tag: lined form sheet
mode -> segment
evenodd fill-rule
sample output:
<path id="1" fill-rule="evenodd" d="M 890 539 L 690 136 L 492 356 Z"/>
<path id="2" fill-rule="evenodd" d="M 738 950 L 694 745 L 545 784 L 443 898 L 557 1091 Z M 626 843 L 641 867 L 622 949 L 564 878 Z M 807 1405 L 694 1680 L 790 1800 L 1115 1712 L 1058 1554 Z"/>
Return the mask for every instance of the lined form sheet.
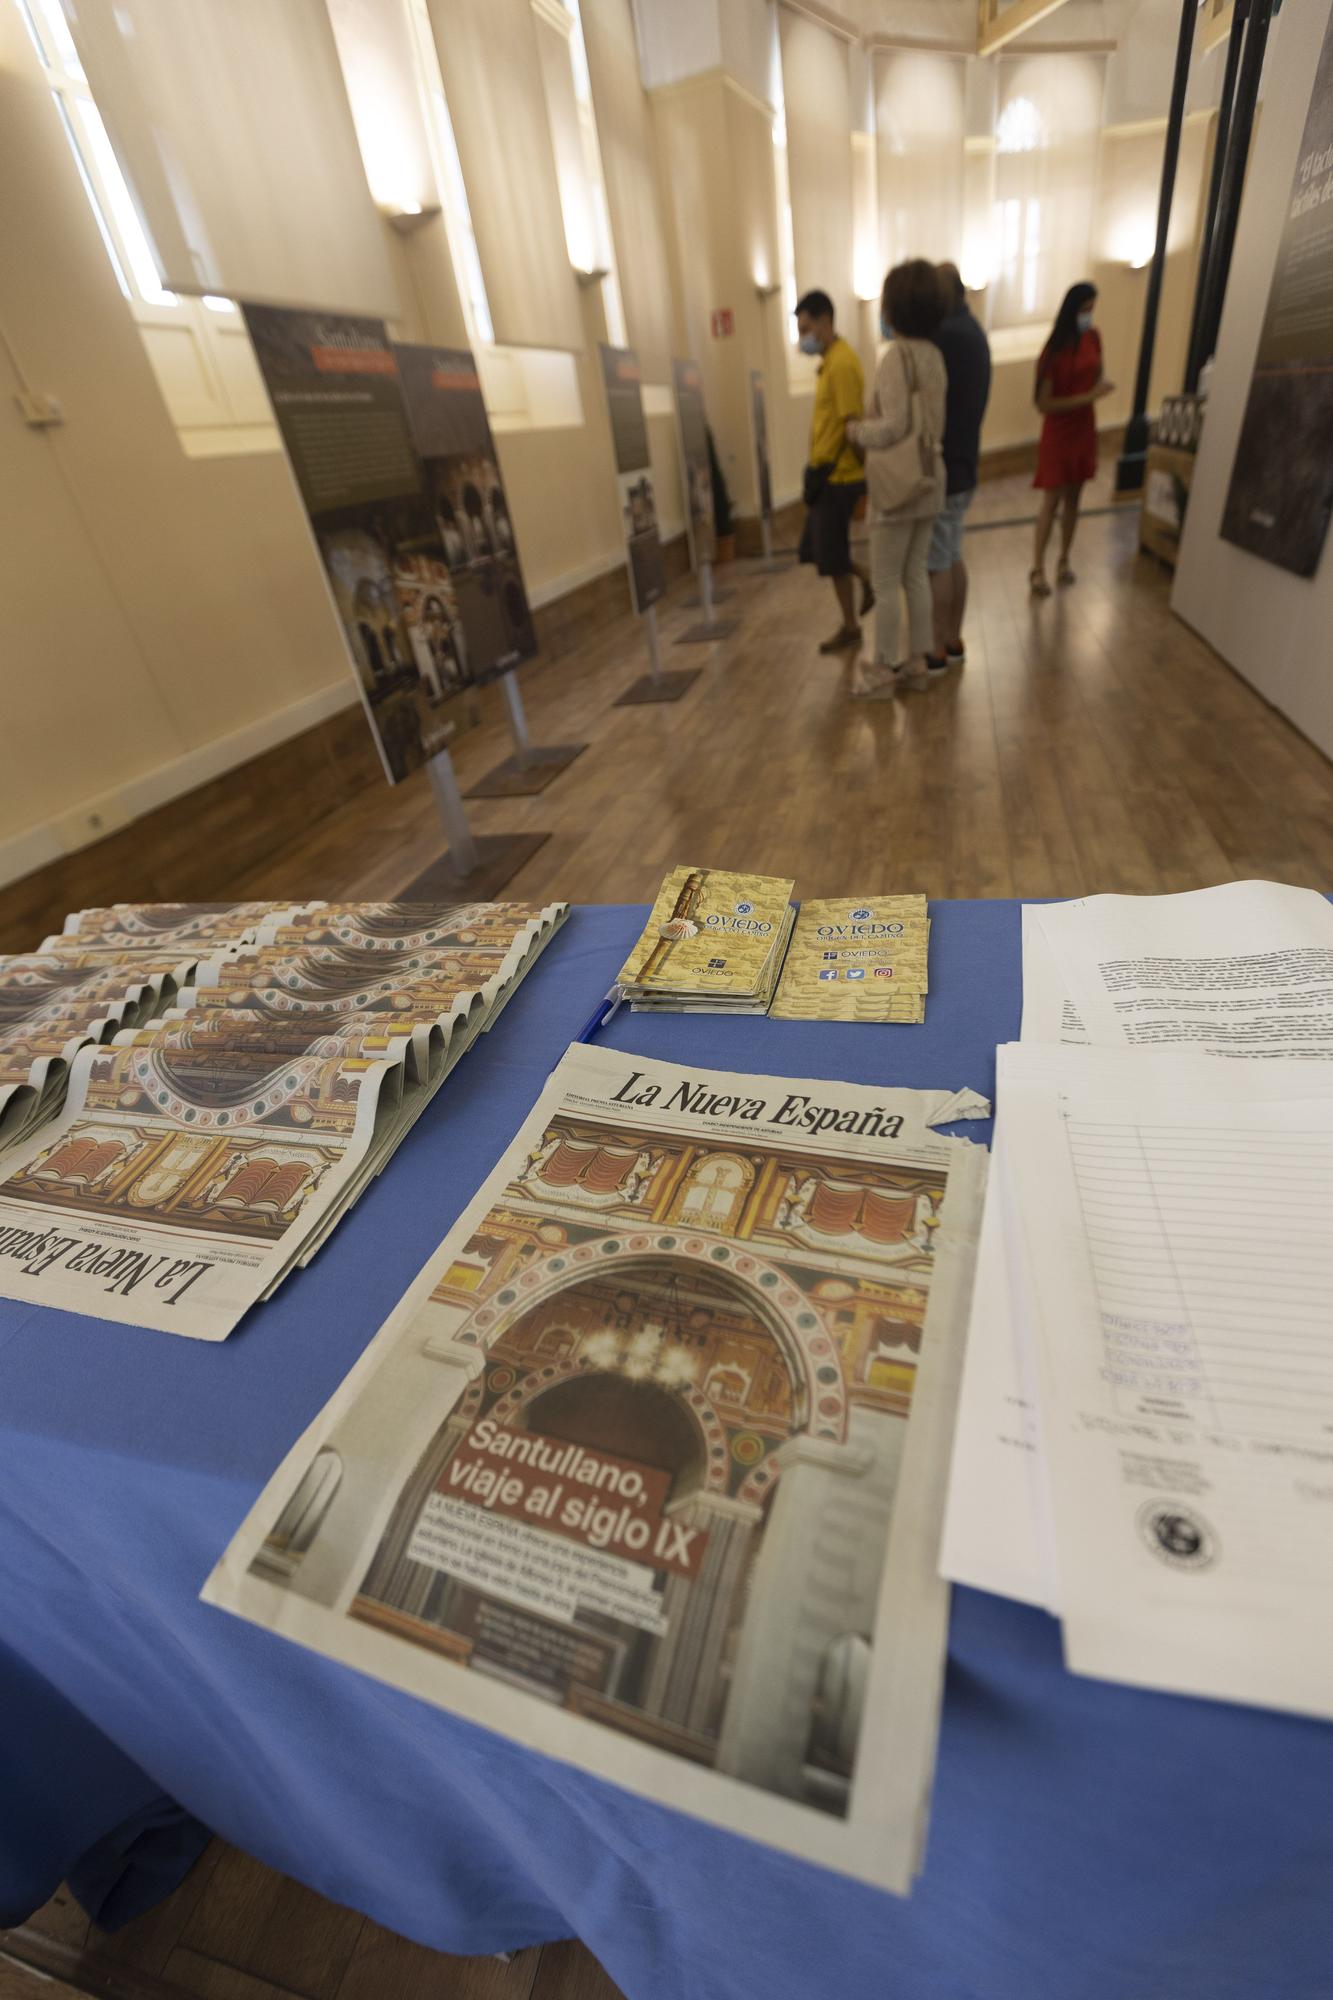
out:
<path id="1" fill-rule="evenodd" d="M 1000 1051 L 1008 1207 L 1021 1238 L 1066 1657 L 1074 1671 L 1333 1716 L 1333 1234 L 1333 1077 L 1301 1064 L 1233 1065 L 1177 1056 L 1171 1062 L 1103 1051 L 1013 1047 Z"/>

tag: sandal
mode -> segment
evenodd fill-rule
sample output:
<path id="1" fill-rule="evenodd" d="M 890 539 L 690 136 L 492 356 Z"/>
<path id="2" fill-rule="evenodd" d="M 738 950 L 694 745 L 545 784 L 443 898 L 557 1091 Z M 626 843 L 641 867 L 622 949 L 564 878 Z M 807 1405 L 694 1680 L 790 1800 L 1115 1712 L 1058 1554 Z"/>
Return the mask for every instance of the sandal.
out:
<path id="1" fill-rule="evenodd" d="M 831 654 L 847 650 L 861 643 L 862 636 L 858 625 L 842 628 L 820 644 L 818 649 L 821 654 Z"/>
<path id="2" fill-rule="evenodd" d="M 1050 585 L 1043 570 L 1035 567 L 1030 570 L 1029 577 L 1029 587 L 1031 595 L 1035 597 L 1048 597 L 1052 594 Z"/>
<path id="3" fill-rule="evenodd" d="M 1076 574 L 1067 562 L 1062 562 L 1057 573 L 1057 582 L 1064 587 L 1076 583 Z"/>

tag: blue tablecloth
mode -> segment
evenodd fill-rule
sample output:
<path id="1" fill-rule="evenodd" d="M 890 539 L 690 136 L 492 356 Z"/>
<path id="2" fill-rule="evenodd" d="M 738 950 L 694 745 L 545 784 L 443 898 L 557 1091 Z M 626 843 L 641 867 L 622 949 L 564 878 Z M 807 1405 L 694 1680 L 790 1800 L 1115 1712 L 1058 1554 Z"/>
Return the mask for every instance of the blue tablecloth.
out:
<path id="1" fill-rule="evenodd" d="M 291 1441 L 320 1408 L 503 1149 L 557 1057 L 616 973 L 641 912 L 578 909 L 491 1035 L 469 1056 L 383 1176 L 314 1262 L 224 1344 L 209 1346 L 0 1301 L 0 1626 L 23 1666 L 0 1680 L 5 1731 L 21 1731 L 59 1696 L 127 1767 L 98 1793 L 107 1823 L 142 1808 L 145 1777 L 231 1842 L 411 1938 L 466 1954 L 579 1934 L 632 2000 L 803 2000 L 820 1993 L 846 2000 L 1310 2000 L 1333 1993 L 1333 1731 L 1312 1722 L 1095 1684 L 1062 1672 L 1056 1625 L 1043 1615 L 975 1592 L 955 1592 L 945 1712 L 925 1876 L 904 1903 L 724 1835 L 527 1752 L 196 1602 L 202 1580 Z M 620 1015 L 605 1033 L 612 1046 L 739 1070 L 992 1091 L 994 1045 L 1019 1030 L 1019 908 L 992 901 L 935 907 L 928 1024 L 919 1029 Z M 41 1852 L 90 1836 L 77 1730 L 63 1763 L 51 1753 Z M 0 1794 L 0 1852 L 17 1882 L 35 1842 L 33 1797 Z"/>

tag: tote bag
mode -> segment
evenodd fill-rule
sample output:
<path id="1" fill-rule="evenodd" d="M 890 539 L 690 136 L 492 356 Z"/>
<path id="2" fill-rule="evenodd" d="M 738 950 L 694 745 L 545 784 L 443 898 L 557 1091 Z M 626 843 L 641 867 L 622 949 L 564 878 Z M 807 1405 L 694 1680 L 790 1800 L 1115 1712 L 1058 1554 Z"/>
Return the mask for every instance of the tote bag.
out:
<path id="1" fill-rule="evenodd" d="M 909 403 L 909 430 L 894 444 L 867 452 L 867 479 L 871 503 L 877 513 L 894 513 L 906 510 L 931 498 L 936 493 L 937 469 L 937 441 L 930 435 L 924 417 L 915 364 L 905 340 L 895 344 L 905 372 Z"/>

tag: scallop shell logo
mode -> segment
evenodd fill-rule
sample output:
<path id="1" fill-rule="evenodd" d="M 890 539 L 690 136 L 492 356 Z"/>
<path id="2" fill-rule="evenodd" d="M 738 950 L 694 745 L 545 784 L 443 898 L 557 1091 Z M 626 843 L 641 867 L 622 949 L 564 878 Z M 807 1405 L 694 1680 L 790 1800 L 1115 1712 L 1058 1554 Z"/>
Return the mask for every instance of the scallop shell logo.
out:
<path id="1" fill-rule="evenodd" d="M 664 921 L 659 928 L 659 936 L 666 941 L 682 941 L 697 936 L 700 928 L 688 918 L 674 918 Z"/>

